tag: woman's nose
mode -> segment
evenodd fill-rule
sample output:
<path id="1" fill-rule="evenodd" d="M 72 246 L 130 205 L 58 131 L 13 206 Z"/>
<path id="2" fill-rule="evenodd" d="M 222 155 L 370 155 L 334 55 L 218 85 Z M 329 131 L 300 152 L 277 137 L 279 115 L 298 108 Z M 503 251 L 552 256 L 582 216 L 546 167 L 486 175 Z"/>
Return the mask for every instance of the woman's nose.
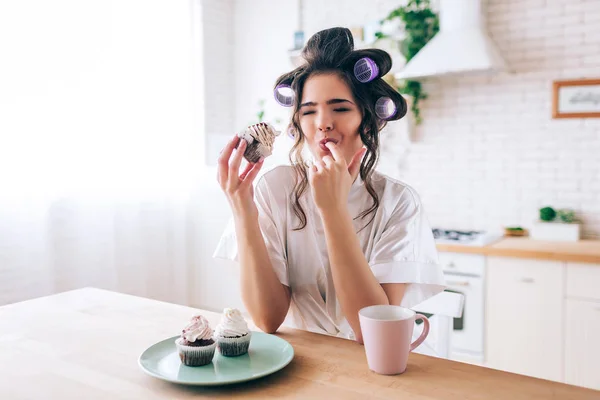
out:
<path id="1" fill-rule="evenodd" d="M 333 129 L 333 121 L 331 117 L 325 113 L 321 113 L 317 119 L 317 127 L 319 131 L 329 131 Z"/>

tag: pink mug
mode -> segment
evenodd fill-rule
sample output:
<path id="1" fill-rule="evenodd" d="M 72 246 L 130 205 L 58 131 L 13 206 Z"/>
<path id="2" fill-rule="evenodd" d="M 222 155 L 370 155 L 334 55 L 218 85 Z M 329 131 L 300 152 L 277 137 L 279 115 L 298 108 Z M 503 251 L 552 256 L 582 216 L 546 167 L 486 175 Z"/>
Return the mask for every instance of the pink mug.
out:
<path id="1" fill-rule="evenodd" d="M 429 320 L 424 316 L 404 307 L 392 305 L 375 305 L 363 308 L 359 312 L 359 319 L 368 365 L 371 370 L 380 374 L 389 375 L 402 374 L 406 369 L 409 352 L 413 350 L 423 342 L 429 333 Z M 424 323 L 423 331 L 415 342 L 411 343 L 415 319 L 422 319 Z"/>

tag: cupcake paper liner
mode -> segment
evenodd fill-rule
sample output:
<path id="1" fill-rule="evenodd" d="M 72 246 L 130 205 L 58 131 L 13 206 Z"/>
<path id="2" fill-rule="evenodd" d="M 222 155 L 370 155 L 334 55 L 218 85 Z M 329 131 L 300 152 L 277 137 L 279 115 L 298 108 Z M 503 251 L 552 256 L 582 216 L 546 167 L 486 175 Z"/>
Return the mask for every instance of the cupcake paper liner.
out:
<path id="1" fill-rule="evenodd" d="M 250 344 L 251 336 L 251 332 L 248 332 L 247 334 L 241 337 L 216 337 L 217 345 L 220 352 L 223 356 L 232 357 L 239 356 L 247 353 Z"/>
<path id="2" fill-rule="evenodd" d="M 244 156 L 248 162 L 252 163 L 256 163 L 262 158 L 268 157 L 271 153 L 269 149 L 258 141 L 254 141 L 253 143 L 248 145 L 244 153 Z"/>
<path id="3" fill-rule="evenodd" d="M 188 346 L 181 344 L 182 339 L 178 338 L 175 342 L 178 350 L 180 359 L 182 363 L 188 366 L 199 366 L 206 365 L 212 362 L 217 344 L 215 341 L 212 345 L 202 346 Z"/>

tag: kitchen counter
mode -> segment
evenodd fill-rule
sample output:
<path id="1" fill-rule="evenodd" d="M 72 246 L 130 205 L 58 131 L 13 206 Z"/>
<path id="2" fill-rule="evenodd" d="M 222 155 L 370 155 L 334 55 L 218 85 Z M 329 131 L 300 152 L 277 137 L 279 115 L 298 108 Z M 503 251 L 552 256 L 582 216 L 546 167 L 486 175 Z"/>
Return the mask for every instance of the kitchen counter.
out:
<path id="1" fill-rule="evenodd" d="M 540 259 L 570 262 L 593 263 L 600 264 L 600 240 L 581 240 L 577 242 L 565 242 L 543 241 L 534 240 L 527 238 L 503 238 L 496 242 L 483 247 L 447 244 L 437 244 L 437 251 L 476 254 L 480 254 L 492 256 L 497 256 Z"/>
<path id="2" fill-rule="evenodd" d="M 87 288 L 0 307 L 0 398 L 37 399 L 65 399 L 69 398 L 120 399 L 130 398 L 159 399 L 216 398 L 261 398 L 395 399 L 408 398 L 417 400 L 478 398 L 495 399 L 598 399 L 597 391 L 417 354 L 410 354 L 407 371 L 401 375 L 384 377 L 368 370 L 363 346 L 353 341 L 286 328 L 277 334 L 292 344 L 295 354 L 293 361 L 282 370 L 270 376 L 246 383 L 214 388 L 189 387 L 168 383 L 147 375 L 140 370 L 137 360 L 142 351 L 154 343 L 177 334 L 195 312 L 202 312 L 214 326 L 219 320 L 220 314 L 92 288 Z"/>

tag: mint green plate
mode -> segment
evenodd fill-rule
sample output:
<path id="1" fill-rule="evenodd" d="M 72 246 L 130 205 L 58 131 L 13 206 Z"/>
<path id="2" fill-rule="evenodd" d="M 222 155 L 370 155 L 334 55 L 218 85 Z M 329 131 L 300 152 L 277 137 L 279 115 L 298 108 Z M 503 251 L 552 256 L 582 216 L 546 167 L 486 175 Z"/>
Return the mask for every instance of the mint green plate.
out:
<path id="1" fill-rule="evenodd" d="M 138 362 L 143 371 L 154 377 L 170 382 L 187 385 L 210 386 L 223 385 L 243 382 L 266 376 L 280 370 L 289 364 L 294 356 L 293 347 L 285 340 L 273 335 L 253 331 L 248 354 L 236 357 L 224 357 L 216 350 L 212 363 L 199 367 L 189 367 L 182 364 L 179 358 L 175 343 L 177 336 L 164 340 L 153 345 L 144 351 L 139 358 Z"/>

